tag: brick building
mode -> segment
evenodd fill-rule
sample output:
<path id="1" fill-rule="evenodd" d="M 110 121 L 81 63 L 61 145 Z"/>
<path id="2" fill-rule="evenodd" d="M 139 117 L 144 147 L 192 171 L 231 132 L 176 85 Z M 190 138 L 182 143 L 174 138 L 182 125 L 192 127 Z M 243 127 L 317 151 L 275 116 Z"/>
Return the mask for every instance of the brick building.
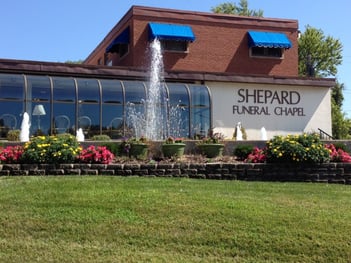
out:
<path id="1" fill-rule="evenodd" d="M 67 132 L 75 134 L 78 128 L 83 128 L 87 139 L 96 134 L 107 134 L 116 139 L 133 134 L 130 111 L 131 104 L 137 113 L 141 113 L 145 110 L 142 102 L 148 99 L 150 44 L 155 38 L 161 42 L 164 66 L 164 85 L 166 100 L 165 106 L 168 118 L 170 109 L 181 105 L 180 121 L 169 125 L 181 127 L 177 135 L 170 131 L 164 132 L 161 136 L 174 135 L 192 138 L 205 135 L 212 129 L 222 133 L 228 138 L 232 138 L 235 126 L 239 121 L 244 126 L 249 140 L 261 139 L 261 128 L 266 127 L 268 138 L 280 134 L 323 131 L 331 135 L 331 115 L 330 92 L 335 83 L 335 79 L 298 77 L 298 24 L 297 20 L 249 17 L 133 6 L 122 18 L 94 50 L 88 55 L 83 64 L 50 63 L 35 61 L 0 60 L 0 137 L 5 137 L 10 129 L 19 129 L 23 112 L 28 112 L 31 119 L 31 134 L 35 134 L 38 130 L 45 134 L 51 134 Z"/>
<path id="2" fill-rule="evenodd" d="M 85 64 L 94 65 L 106 65 L 145 68 L 146 53 L 153 29 L 150 25 L 155 25 L 155 37 L 157 37 L 157 26 L 166 24 L 170 28 L 160 29 L 166 31 L 162 38 L 168 43 L 177 37 L 168 35 L 172 30 L 179 31 L 181 38 L 184 31 L 175 27 L 181 25 L 191 29 L 194 37 L 183 40 L 174 41 L 180 45 L 177 50 L 165 51 L 164 56 L 165 70 L 190 71 L 255 75 L 298 76 L 298 22 L 294 20 L 249 17 L 175 10 L 133 6 L 117 24 L 85 61 Z M 252 48 L 255 49 L 255 43 L 251 43 L 250 32 L 267 32 L 268 44 L 257 43 L 262 46 L 262 53 L 256 54 L 252 54 Z M 278 54 L 274 53 L 270 56 L 263 53 L 270 49 L 279 50 Z M 291 44 L 286 45 L 286 41 Z M 261 36 L 257 37 L 262 40 Z M 276 33 L 283 35 L 282 37 Z"/>

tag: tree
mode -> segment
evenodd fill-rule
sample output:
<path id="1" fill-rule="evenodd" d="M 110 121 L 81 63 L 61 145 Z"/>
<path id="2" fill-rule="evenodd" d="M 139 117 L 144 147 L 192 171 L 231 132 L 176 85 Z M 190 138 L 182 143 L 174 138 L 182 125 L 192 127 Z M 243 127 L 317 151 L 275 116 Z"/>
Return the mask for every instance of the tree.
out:
<path id="1" fill-rule="evenodd" d="M 319 77 L 324 77 L 335 76 L 337 73 L 337 66 L 342 63 L 342 45 L 340 41 L 329 36 L 325 36 L 321 29 L 317 29 L 307 25 L 304 33 L 299 37 L 298 44 L 298 55 L 299 63 L 298 68 L 300 76 Z M 344 85 L 337 82 L 332 91 L 331 100 L 332 133 L 335 139 L 341 139 L 349 137 L 349 133 L 351 122 L 346 117 L 342 110 Z"/>
<path id="2" fill-rule="evenodd" d="M 217 6 L 211 8 L 211 11 L 215 13 L 230 14 L 244 16 L 246 16 L 263 17 L 263 10 L 260 9 L 256 11 L 257 10 L 250 10 L 248 7 L 248 1 L 246 0 L 240 0 L 239 5 L 236 4 L 232 2 L 227 2 L 220 4 Z"/>
<path id="3" fill-rule="evenodd" d="M 342 45 L 340 41 L 329 36 L 325 36 L 322 30 L 314 28 L 308 25 L 307 25 L 304 33 L 301 34 L 298 41 L 298 53 L 299 65 L 298 67 L 300 76 L 324 77 L 333 76 L 337 75 L 337 66 L 342 63 Z"/>
<path id="4" fill-rule="evenodd" d="M 344 84 L 341 84 L 337 82 L 332 91 L 331 98 L 331 102 L 332 110 L 331 108 L 332 126 L 332 133 L 334 138 L 337 139 L 345 139 L 350 137 L 349 134 L 351 124 L 350 120 L 346 118 L 345 114 L 343 113 L 342 108 L 344 98 L 343 93 L 344 88 Z"/>
<path id="5" fill-rule="evenodd" d="M 65 63 L 70 64 L 81 64 L 85 61 L 83 60 L 73 61 L 69 60 L 67 61 L 65 61 Z"/>

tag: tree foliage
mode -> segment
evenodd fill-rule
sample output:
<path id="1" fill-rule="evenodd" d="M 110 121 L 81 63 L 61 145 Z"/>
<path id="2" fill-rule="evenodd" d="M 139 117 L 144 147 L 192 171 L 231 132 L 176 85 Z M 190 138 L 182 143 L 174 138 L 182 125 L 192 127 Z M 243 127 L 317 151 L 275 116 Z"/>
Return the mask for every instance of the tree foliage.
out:
<path id="1" fill-rule="evenodd" d="M 345 114 L 343 113 L 342 108 L 344 97 L 343 95 L 344 85 L 337 82 L 332 91 L 331 98 L 331 103 L 332 131 L 333 137 L 336 139 L 346 139 L 350 137 L 349 135 L 351 124 L 350 120 L 346 118 Z"/>
<path id="2" fill-rule="evenodd" d="M 259 9 L 260 10 L 250 10 L 248 7 L 248 1 L 246 0 L 240 0 L 239 4 L 238 4 L 231 2 L 225 2 L 216 6 L 211 8 L 211 11 L 215 13 L 230 14 L 242 16 L 246 16 L 263 17 L 263 10 Z"/>
<path id="3" fill-rule="evenodd" d="M 71 60 L 65 61 L 65 63 L 70 64 L 83 64 L 84 60 L 80 59 L 81 60 L 73 61 Z"/>
<path id="4" fill-rule="evenodd" d="M 299 66 L 299 76 L 311 76 L 320 77 L 335 76 L 337 73 L 337 66 L 342 63 L 342 45 L 340 41 L 330 36 L 325 36 L 322 30 L 314 28 L 308 25 L 305 29 L 305 32 L 300 35 L 298 42 L 299 48 L 298 52 Z"/>
<path id="5" fill-rule="evenodd" d="M 343 97 L 344 84 L 342 83 L 336 82 L 336 84 L 332 90 L 331 99 L 332 97 L 332 103 L 336 104 L 337 105 L 341 108 L 343 104 L 344 96 Z"/>

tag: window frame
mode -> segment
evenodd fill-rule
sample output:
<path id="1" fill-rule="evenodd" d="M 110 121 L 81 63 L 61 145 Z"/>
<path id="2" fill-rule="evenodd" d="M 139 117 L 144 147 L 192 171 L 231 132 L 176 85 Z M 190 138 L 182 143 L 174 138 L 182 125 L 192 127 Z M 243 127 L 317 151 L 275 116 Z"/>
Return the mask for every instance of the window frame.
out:
<path id="1" fill-rule="evenodd" d="M 189 53 L 189 41 L 181 41 L 165 39 L 161 39 L 160 41 L 162 50 L 166 52 L 185 53 Z"/>
<path id="2" fill-rule="evenodd" d="M 284 48 L 265 47 L 260 47 L 256 46 L 258 47 L 250 47 L 249 50 L 249 56 L 253 58 L 261 58 L 278 59 L 284 59 Z M 276 50 L 280 50 L 280 56 L 273 55 L 272 53 L 274 53 L 278 51 Z M 263 50 L 262 54 L 258 54 L 258 52 L 255 52 L 255 49 Z M 270 51 L 274 51 L 275 52 L 270 52 Z"/>

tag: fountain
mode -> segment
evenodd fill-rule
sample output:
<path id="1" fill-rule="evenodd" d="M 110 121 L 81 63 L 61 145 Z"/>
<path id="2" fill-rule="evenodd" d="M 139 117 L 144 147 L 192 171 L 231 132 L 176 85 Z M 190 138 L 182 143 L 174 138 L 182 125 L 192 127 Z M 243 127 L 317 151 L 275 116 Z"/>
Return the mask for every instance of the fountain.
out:
<path id="1" fill-rule="evenodd" d="M 164 69 L 163 64 L 163 60 L 161 44 L 159 40 L 156 39 L 150 43 L 150 54 L 151 58 L 150 67 L 150 77 L 146 94 L 146 100 L 139 101 L 143 108 L 142 109 L 135 107 L 134 103 L 129 103 L 127 107 L 127 126 L 133 130 L 133 136 L 139 138 L 143 136 L 151 140 L 162 140 L 171 135 L 176 137 L 180 137 L 180 133 L 181 115 L 182 107 L 177 106 L 169 108 L 166 89 L 164 84 L 163 73 Z"/>
<path id="2" fill-rule="evenodd" d="M 27 112 L 24 112 L 22 121 L 21 125 L 20 136 L 20 141 L 23 142 L 28 142 L 29 140 L 29 133 L 30 125 L 29 116 Z"/>
<path id="3" fill-rule="evenodd" d="M 236 132 L 237 130 L 236 136 L 236 140 L 238 141 L 242 141 L 243 139 L 243 137 L 241 129 L 241 122 L 238 122 L 236 126 Z"/>
<path id="4" fill-rule="evenodd" d="M 79 128 L 76 133 L 76 138 L 78 142 L 84 142 L 85 138 L 82 128 Z"/>
<path id="5" fill-rule="evenodd" d="M 155 39 L 150 46 L 151 55 L 150 76 L 150 80 L 147 91 L 146 108 L 146 125 L 145 136 L 152 140 L 164 139 L 164 134 L 162 134 L 165 130 L 165 124 L 167 123 L 166 114 L 166 108 L 167 108 L 164 83 L 163 76 L 163 60 L 161 44 L 159 40 Z"/>
<path id="6" fill-rule="evenodd" d="M 261 140 L 265 140 L 266 142 L 267 138 L 267 133 L 265 127 L 262 127 L 261 130 Z"/>

